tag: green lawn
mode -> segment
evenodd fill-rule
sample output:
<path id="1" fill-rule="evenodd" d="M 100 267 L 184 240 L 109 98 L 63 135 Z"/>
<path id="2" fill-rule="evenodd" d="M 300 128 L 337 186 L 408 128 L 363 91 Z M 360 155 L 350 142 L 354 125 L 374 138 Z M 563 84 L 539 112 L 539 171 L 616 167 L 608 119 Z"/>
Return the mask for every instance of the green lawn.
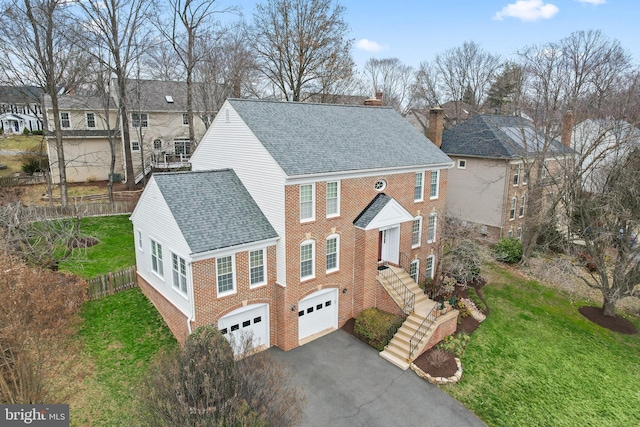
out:
<path id="1" fill-rule="evenodd" d="M 85 303 L 82 310 L 84 321 L 80 336 L 85 345 L 84 352 L 87 359 L 94 363 L 94 375 L 84 383 L 84 394 L 71 404 L 71 417 L 73 425 L 96 425 L 129 426 L 138 424 L 136 403 L 139 384 L 151 359 L 162 349 L 176 346 L 177 342 L 156 310 L 137 287 L 108 297 Z"/>
<path id="2" fill-rule="evenodd" d="M 75 251 L 74 255 L 60 264 L 60 270 L 68 271 L 84 278 L 89 278 L 130 267 L 135 264 L 135 253 L 132 223 L 129 219 L 129 215 L 118 215 L 116 216 L 95 217 L 83 218 L 81 227 L 83 234 L 97 238 L 100 243 L 89 248 Z"/>
<path id="3" fill-rule="evenodd" d="M 640 336 L 615 334 L 592 323 L 576 311 L 585 301 L 570 303 L 568 298 L 533 281 L 526 281 L 493 265 L 488 275 L 490 279 L 483 292 L 491 311 L 487 319 L 473 335 L 462 360 L 464 367 L 463 379 L 458 385 L 444 387 L 446 391 L 474 412 L 490 426 L 639 426 L 640 411 Z M 640 328 L 640 322 L 637 317 L 631 320 Z"/>

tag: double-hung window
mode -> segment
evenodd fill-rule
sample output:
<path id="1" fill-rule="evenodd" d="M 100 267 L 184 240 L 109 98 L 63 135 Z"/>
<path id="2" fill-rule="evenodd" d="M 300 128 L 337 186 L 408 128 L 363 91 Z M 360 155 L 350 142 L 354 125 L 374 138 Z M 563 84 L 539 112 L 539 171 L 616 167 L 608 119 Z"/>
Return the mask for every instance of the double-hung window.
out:
<path id="1" fill-rule="evenodd" d="M 131 150 L 134 151 L 140 151 L 140 145 L 139 141 L 131 141 Z"/>
<path id="2" fill-rule="evenodd" d="M 424 172 L 419 172 L 415 174 L 414 196 L 414 201 L 422 201 L 423 199 L 424 176 Z"/>
<path id="3" fill-rule="evenodd" d="M 337 271 L 339 268 L 339 237 L 336 235 L 332 235 L 327 238 L 326 243 L 326 271 L 329 272 Z"/>
<path id="4" fill-rule="evenodd" d="M 339 216 L 340 212 L 339 195 L 340 182 L 338 181 L 326 182 L 326 216 L 327 218 Z"/>
<path id="5" fill-rule="evenodd" d="M 311 279 L 315 277 L 315 265 L 314 261 L 315 251 L 315 241 L 306 241 L 301 244 L 300 249 L 300 279 L 303 280 Z"/>
<path id="6" fill-rule="evenodd" d="M 410 271 L 409 273 L 412 278 L 414 282 L 418 283 L 419 269 L 419 259 L 415 259 L 411 261 L 410 267 Z"/>
<path id="7" fill-rule="evenodd" d="M 182 116 L 182 124 L 185 125 L 189 125 L 189 122 L 188 113 L 183 113 Z"/>
<path id="8" fill-rule="evenodd" d="M 186 264 L 184 258 L 180 257 L 172 252 L 172 261 L 173 283 L 173 287 L 182 294 L 186 296 L 187 294 L 187 287 Z"/>
<path id="9" fill-rule="evenodd" d="M 146 113 L 131 113 L 131 127 L 136 128 L 147 128 L 148 126 L 148 114 Z"/>
<path id="10" fill-rule="evenodd" d="M 431 255 L 427 257 L 426 262 L 425 274 L 427 278 L 429 278 L 433 279 L 434 275 L 434 266 L 435 256 Z"/>
<path id="11" fill-rule="evenodd" d="M 163 268 L 162 249 L 162 245 L 151 239 L 151 252 L 152 270 L 160 276 L 163 277 Z"/>
<path id="12" fill-rule="evenodd" d="M 86 113 L 86 124 L 87 128 L 96 128 L 95 115 L 94 113 Z"/>
<path id="13" fill-rule="evenodd" d="M 511 200 L 511 207 L 509 213 L 509 219 L 511 220 L 515 219 L 517 204 L 517 199 L 518 198 L 514 197 Z"/>
<path id="14" fill-rule="evenodd" d="M 439 190 L 439 171 L 436 170 L 431 172 L 430 194 L 430 199 L 436 199 L 438 198 Z"/>
<path id="15" fill-rule="evenodd" d="M 190 155 L 190 140 L 187 138 L 177 138 L 173 140 L 174 144 L 174 154 L 177 155 Z"/>
<path id="16" fill-rule="evenodd" d="M 300 186 L 300 218 L 301 222 L 310 221 L 315 220 L 314 192 L 315 184 L 305 184 Z"/>
<path id="17" fill-rule="evenodd" d="M 264 248 L 259 250 L 249 252 L 250 281 L 250 286 L 252 287 L 260 285 L 266 283 L 265 252 Z"/>
<path id="18" fill-rule="evenodd" d="M 436 237 L 437 215 L 437 213 L 431 213 L 429 216 L 428 220 L 427 239 L 427 243 L 432 243 L 435 241 Z"/>
<path id="19" fill-rule="evenodd" d="M 521 165 L 520 164 L 516 164 L 514 167 L 513 181 L 513 185 L 516 186 L 519 184 L 520 178 Z"/>
<path id="20" fill-rule="evenodd" d="M 225 294 L 233 293 L 235 289 L 234 267 L 233 256 L 232 255 L 217 258 L 216 267 L 218 296 Z"/>
<path id="21" fill-rule="evenodd" d="M 412 248 L 416 248 L 420 246 L 421 244 L 421 236 L 422 222 L 422 218 L 423 217 L 419 216 L 415 218 L 414 218 L 413 222 L 412 233 Z"/>
<path id="22" fill-rule="evenodd" d="M 524 194 L 521 198 L 521 204 L 519 208 L 519 217 L 523 217 L 525 213 L 525 207 L 526 197 Z"/>
<path id="23" fill-rule="evenodd" d="M 61 127 L 64 128 L 70 128 L 70 114 L 67 112 L 61 112 L 60 115 Z"/>

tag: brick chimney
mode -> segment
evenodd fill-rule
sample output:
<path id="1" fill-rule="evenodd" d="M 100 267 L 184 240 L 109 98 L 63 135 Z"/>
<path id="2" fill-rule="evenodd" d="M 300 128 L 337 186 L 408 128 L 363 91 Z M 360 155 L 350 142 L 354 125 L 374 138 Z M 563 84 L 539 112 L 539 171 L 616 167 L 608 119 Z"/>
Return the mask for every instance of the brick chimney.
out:
<path id="1" fill-rule="evenodd" d="M 442 138 L 444 123 L 444 110 L 438 106 L 437 106 L 430 109 L 429 120 L 428 134 L 428 138 L 440 149 L 442 142 Z"/>
<path id="2" fill-rule="evenodd" d="M 367 106 L 382 106 L 382 98 L 383 94 L 381 91 L 377 91 L 375 97 L 376 98 L 370 98 L 364 101 L 364 105 Z"/>
<path id="3" fill-rule="evenodd" d="M 571 146 L 572 132 L 574 124 L 574 116 L 572 111 L 568 110 L 565 114 L 563 120 L 562 128 L 561 141 L 565 146 L 569 147 Z"/>

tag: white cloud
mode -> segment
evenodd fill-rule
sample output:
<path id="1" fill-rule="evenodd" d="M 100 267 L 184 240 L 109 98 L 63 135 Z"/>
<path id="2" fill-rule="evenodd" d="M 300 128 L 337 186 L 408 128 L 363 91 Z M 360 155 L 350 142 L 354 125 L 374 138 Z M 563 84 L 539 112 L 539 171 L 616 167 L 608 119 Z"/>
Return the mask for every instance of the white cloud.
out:
<path id="1" fill-rule="evenodd" d="M 379 45 L 377 42 L 366 39 L 362 39 L 357 42 L 356 47 L 363 50 L 373 52 L 377 52 L 379 51 L 388 49 L 388 47 Z"/>
<path id="2" fill-rule="evenodd" d="M 519 0 L 514 3 L 506 5 L 501 11 L 497 12 L 493 19 L 497 20 L 501 20 L 505 17 L 511 17 L 519 19 L 523 21 L 535 21 L 541 19 L 550 19 L 559 12 L 559 8 L 553 4 L 549 3 L 544 4 L 543 0 Z M 587 1 L 602 1 L 600 0 L 584 0 Z"/>
<path id="3" fill-rule="evenodd" d="M 575 0 L 581 3 L 586 3 L 595 5 L 606 4 L 606 0 Z"/>

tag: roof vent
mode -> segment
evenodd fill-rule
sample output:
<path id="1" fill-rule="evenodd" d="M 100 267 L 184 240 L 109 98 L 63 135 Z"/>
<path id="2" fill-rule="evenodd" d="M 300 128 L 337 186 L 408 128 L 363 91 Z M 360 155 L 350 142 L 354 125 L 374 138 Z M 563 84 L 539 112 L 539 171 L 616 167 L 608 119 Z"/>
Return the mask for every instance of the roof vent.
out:
<path id="1" fill-rule="evenodd" d="M 173 103 L 174 101 L 172 97 L 173 96 L 168 95 L 166 97 L 165 95 L 166 102 L 169 103 Z"/>

